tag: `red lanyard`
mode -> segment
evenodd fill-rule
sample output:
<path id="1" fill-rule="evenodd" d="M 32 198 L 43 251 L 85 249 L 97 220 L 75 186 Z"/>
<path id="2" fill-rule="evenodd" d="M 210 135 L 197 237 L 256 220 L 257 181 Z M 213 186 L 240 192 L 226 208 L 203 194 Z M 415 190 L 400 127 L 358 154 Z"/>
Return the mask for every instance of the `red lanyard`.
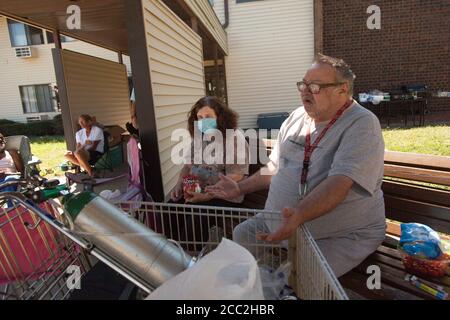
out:
<path id="1" fill-rule="evenodd" d="M 305 140 L 304 153 L 304 158 L 302 171 L 301 176 L 301 183 L 300 187 L 304 187 L 300 189 L 300 194 L 303 195 L 306 193 L 306 184 L 309 167 L 311 157 L 313 152 L 317 147 L 320 142 L 327 132 L 338 119 L 339 119 L 346 109 L 352 105 L 353 101 L 349 100 L 345 105 L 341 107 L 319 135 L 311 146 L 311 136 L 310 134 L 311 120 L 310 118 L 307 124 L 307 131 Z"/>

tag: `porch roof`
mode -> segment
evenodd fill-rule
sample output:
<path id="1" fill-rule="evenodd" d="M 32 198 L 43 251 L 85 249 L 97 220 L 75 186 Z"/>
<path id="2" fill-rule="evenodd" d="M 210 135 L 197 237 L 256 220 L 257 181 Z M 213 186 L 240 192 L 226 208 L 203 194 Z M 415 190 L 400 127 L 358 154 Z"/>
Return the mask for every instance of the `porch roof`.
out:
<path id="1" fill-rule="evenodd" d="M 0 5 L 0 14 L 30 24 L 49 30 L 59 30 L 61 34 L 103 47 L 111 50 L 128 54 L 128 43 L 125 6 L 126 0 L 1 0 Z M 198 18 L 199 26 L 198 31 L 206 45 L 215 42 L 224 54 L 227 54 L 226 34 L 212 8 L 207 0 L 201 0 L 194 2 L 188 0 L 165 0 L 166 4 L 190 26 L 193 17 Z M 67 26 L 67 18 L 71 15 L 66 12 L 69 5 L 78 5 L 81 10 L 81 30 L 70 30 Z M 205 52 L 205 59 L 212 58 Z"/>

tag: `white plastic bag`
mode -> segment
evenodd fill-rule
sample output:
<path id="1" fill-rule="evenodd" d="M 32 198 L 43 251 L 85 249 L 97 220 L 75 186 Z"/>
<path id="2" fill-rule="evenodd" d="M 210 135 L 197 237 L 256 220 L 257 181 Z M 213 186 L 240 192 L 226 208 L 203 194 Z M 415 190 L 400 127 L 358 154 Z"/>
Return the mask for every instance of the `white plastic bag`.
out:
<path id="1" fill-rule="evenodd" d="M 247 249 L 230 240 L 223 238 L 221 242 L 217 248 L 198 261 L 193 267 L 184 271 L 166 282 L 149 295 L 146 299 L 149 300 L 256 300 L 264 300 L 264 298 L 259 270 L 256 260 Z"/>

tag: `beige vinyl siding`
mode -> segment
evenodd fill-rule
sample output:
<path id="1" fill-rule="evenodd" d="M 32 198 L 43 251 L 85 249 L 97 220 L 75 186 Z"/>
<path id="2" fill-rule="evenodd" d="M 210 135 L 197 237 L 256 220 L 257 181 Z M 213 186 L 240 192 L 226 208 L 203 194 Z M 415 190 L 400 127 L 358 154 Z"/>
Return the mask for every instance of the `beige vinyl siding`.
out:
<path id="1" fill-rule="evenodd" d="M 42 115 L 48 115 L 51 117 L 59 113 L 23 113 L 23 109 L 20 95 L 19 86 L 56 83 L 55 73 L 51 51 L 55 44 L 45 44 L 32 46 L 37 55 L 34 57 L 26 59 L 17 58 L 10 42 L 7 21 L 6 17 L 0 16 L 0 110 L 1 114 L 0 118 L 4 118 L 25 123 L 27 117 Z M 113 61 L 118 61 L 118 53 L 81 41 L 70 42 L 62 43 L 62 48 L 79 52 Z M 122 60 L 127 67 L 129 75 L 131 72 L 129 57 L 124 55 Z"/>
<path id="2" fill-rule="evenodd" d="M 213 8 L 210 4 L 208 0 L 184 0 L 198 18 L 206 27 L 212 35 L 224 52 L 226 54 L 228 54 L 228 49 L 227 36 L 218 17 L 217 16 Z"/>
<path id="3" fill-rule="evenodd" d="M 145 27 L 147 38 L 148 52 L 157 129 L 158 143 L 165 198 L 167 198 L 178 178 L 181 166 L 172 164 L 171 155 L 171 149 L 178 142 L 171 142 L 172 131 L 179 128 L 187 129 L 187 114 L 194 103 L 205 94 L 202 43 L 201 38 L 169 9 L 161 0 L 143 0 Z"/>
<path id="4" fill-rule="evenodd" d="M 75 135 L 77 119 L 82 114 L 87 114 L 95 116 L 99 122 L 105 125 L 119 125 L 123 127 L 130 118 L 129 103 L 129 93 L 126 67 L 122 64 L 66 50 L 62 50 L 62 58 L 64 70 L 64 76 L 66 83 L 68 100 L 73 126 L 73 130 Z"/>
<path id="5" fill-rule="evenodd" d="M 225 22 L 224 4 L 224 0 L 214 0 L 213 3 L 213 9 L 221 24 L 223 25 Z M 230 1 L 229 2 L 230 4 Z"/>
<path id="6" fill-rule="evenodd" d="M 53 116 L 58 113 L 24 113 L 20 93 L 19 86 L 46 84 L 56 83 L 51 52 L 50 48 L 46 45 L 33 46 L 36 57 L 24 59 L 16 57 L 14 49 L 11 45 L 6 18 L 0 16 L 0 114 L 0 118 L 5 119 L 22 122 L 26 122 L 26 117 L 30 117 L 40 115 L 46 115 Z"/>
<path id="7" fill-rule="evenodd" d="M 264 0 L 238 4 L 234 1 L 229 1 L 229 7 L 230 21 L 227 29 L 229 53 L 225 60 L 228 92 L 228 99 L 230 107 L 237 111 L 240 117 L 239 126 L 244 128 L 257 127 L 257 114 L 284 111 L 290 112 L 301 104 L 295 83 L 303 76 L 313 59 L 314 53 L 314 35 L 313 0 Z M 214 0 L 214 7 L 220 19 L 224 21 L 223 6 L 223 0 Z"/>

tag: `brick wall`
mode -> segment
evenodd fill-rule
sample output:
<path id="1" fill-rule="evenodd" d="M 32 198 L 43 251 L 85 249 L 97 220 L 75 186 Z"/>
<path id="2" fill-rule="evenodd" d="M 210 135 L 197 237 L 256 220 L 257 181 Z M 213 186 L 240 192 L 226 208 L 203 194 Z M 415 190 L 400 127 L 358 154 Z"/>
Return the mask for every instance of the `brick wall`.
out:
<path id="1" fill-rule="evenodd" d="M 425 84 L 432 90 L 443 89 L 450 90 L 450 0 L 372 0 L 368 1 L 360 0 L 323 0 L 323 53 L 329 55 L 343 58 L 346 62 L 350 64 L 357 77 L 355 85 L 355 93 L 372 89 L 376 89 L 388 91 L 406 84 Z M 381 10 L 381 30 L 368 30 L 366 23 L 367 19 L 370 15 L 365 12 L 370 5 L 378 5 Z M 450 99 L 431 98 L 429 102 L 429 109 L 433 111 L 444 110 L 450 110 Z"/>

